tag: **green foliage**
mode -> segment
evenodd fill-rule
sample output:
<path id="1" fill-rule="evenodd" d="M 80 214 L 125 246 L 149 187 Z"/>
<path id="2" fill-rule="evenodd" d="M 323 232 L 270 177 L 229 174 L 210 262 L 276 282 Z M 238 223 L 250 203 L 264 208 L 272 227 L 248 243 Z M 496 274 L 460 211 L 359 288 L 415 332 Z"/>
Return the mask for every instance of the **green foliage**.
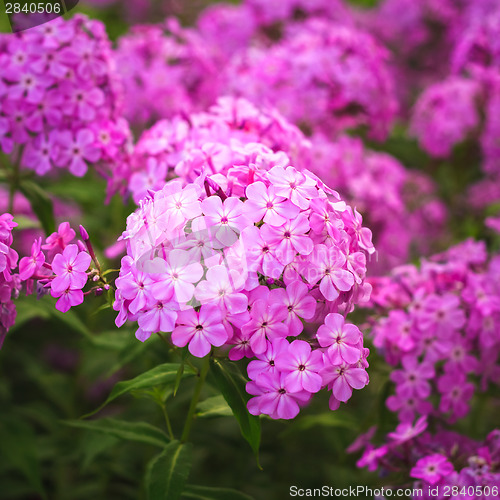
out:
<path id="1" fill-rule="evenodd" d="M 98 412 L 111 402 L 120 396 L 140 389 L 147 389 L 161 385 L 170 383 L 176 380 L 179 364 L 171 363 L 165 363 L 145 372 L 130 380 L 120 382 L 115 385 L 107 399 L 95 410 L 84 416 L 88 417 Z M 188 372 L 183 375 L 186 376 L 192 375 L 193 373 Z"/>
<path id="2" fill-rule="evenodd" d="M 259 418 L 250 414 L 247 409 L 246 404 L 250 397 L 245 390 L 245 381 L 239 372 L 235 371 L 232 366 L 228 365 L 214 359 L 211 364 L 212 372 L 217 385 L 227 403 L 231 409 L 240 426 L 241 432 L 243 436 L 250 445 L 259 464 L 259 450 L 261 435 L 261 428 Z"/>
<path id="3" fill-rule="evenodd" d="M 165 433 L 156 427 L 144 422 L 132 422 L 120 420 L 112 418 L 101 418 L 103 419 L 89 421 L 79 420 L 74 420 L 62 421 L 63 424 L 68 426 L 92 431 L 114 437 L 120 439 L 129 440 L 160 447 L 162 448 L 169 443 L 169 438 Z"/>
<path id="4" fill-rule="evenodd" d="M 192 444 L 184 444 L 178 441 L 173 441 L 165 447 L 164 451 L 158 455 L 149 463 L 146 473 L 146 478 L 147 500 L 178 500 L 181 496 L 191 468 L 192 454 Z"/>

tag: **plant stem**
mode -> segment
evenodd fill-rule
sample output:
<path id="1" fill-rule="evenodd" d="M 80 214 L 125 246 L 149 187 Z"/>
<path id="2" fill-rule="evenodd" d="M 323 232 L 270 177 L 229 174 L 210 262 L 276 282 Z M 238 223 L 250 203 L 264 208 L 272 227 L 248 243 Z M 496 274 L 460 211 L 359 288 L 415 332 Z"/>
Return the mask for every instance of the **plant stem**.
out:
<path id="1" fill-rule="evenodd" d="M 174 436 L 169 416 L 166 407 L 165 403 L 162 401 L 160 406 L 161 406 L 164 416 L 167 428 L 168 433 L 171 440 L 174 440 Z"/>
<path id="2" fill-rule="evenodd" d="M 200 394 L 206 378 L 208 372 L 210 359 L 210 355 L 208 355 L 204 358 L 204 362 L 198 377 L 199 377 L 191 401 L 181 438 L 182 444 L 188 440 L 191 429 L 193 423 L 194 417 Z"/>

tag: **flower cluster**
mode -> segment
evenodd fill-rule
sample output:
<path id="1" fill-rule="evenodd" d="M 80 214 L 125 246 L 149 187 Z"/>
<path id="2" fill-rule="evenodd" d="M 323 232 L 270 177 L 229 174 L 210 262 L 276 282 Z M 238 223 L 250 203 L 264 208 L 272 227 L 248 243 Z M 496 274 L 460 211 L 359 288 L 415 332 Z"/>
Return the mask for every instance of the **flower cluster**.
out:
<path id="1" fill-rule="evenodd" d="M 400 424 L 396 430 L 388 434 L 385 443 L 376 447 L 369 442 L 374 433 L 374 428 L 352 445 L 349 451 L 354 452 L 364 447 L 364 453 L 357 463 L 358 467 L 366 467 L 372 471 L 378 470 L 385 476 L 396 472 L 412 479 L 414 491 L 420 490 L 412 497 L 428 499 L 434 498 L 443 499 L 453 496 L 464 499 L 481 498 L 498 498 L 500 486 L 500 430 L 493 430 L 483 442 L 478 442 L 460 434 L 442 429 L 434 434 L 427 430 L 428 424 L 424 416 L 413 424 L 409 423 Z"/>
<path id="2" fill-rule="evenodd" d="M 412 422 L 416 415 L 434 415 L 452 422 L 465 416 L 469 410 L 469 402 L 476 390 L 485 391 L 489 384 L 500 385 L 500 372 L 499 368 L 500 340 L 498 333 L 500 322 L 500 258 L 496 256 L 488 260 L 484 244 L 469 240 L 428 261 L 423 261 L 419 270 L 414 266 L 406 266 L 393 270 L 390 277 L 374 279 L 372 302 L 384 315 L 375 321 L 373 329 L 373 341 L 390 365 L 397 367 L 389 376 L 396 385 L 395 394 L 388 398 L 387 405 L 391 411 L 397 412 L 401 422 Z"/>
<path id="3" fill-rule="evenodd" d="M 476 81 L 455 77 L 451 77 L 445 81 L 434 84 L 427 88 L 419 98 L 414 110 L 410 127 L 411 133 L 419 139 L 420 146 L 434 157 L 449 157 L 454 146 L 464 141 L 477 131 L 480 121 L 478 106 L 481 95 L 481 87 Z"/>
<path id="4" fill-rule="evenodd" d="M 442 202 L 438 200 L 435 187 L 431 179 L 421 173 L 407 169 L 395 158 L 388 154 L 372 151 L 364 147 L 363 142 L 358 138 L 341 136 L 334 143 L 319 135 L 311 137 L 312 147 L 305 151 L 307 157 L 301 162 L 330 185 L 335 185 L 340 194 L 363 214 L 367 223 L 374 235 L 374 243 L 377 248 L 377 259 L 370 261 L 368 268 L 372 275 L 407 262 L 412 256 L 412 249 L 418 251 L 419 255 L 428 255 L 432 250 L 433 244 L 443 232 L 446 215 L 446 210 Z"/>
<path id="5" fill-rule="evenodd" d="M 161 120 L 142 134 L 136 146 L 131 160 L 133 172 L 129 180 L 129 189 L 136 203 L 146 195 L 149 190 L 157 190 L 162 187 L 166 179 L 175 175 L 189 181 L 193 180 L 203 172 L 224 174 L 230 166 L 248 163 L 247 156 L 253 153 L 249 145 L 255 143 L 254 150 L 264 145 L 276 152 L 283 151 L 295 162 L 299 156 L 304 156 L 310 144 L 299 129 L 289 123 L 273 108 L 258 108 L 244 98 L 222 97 L 206 112 L 182 116 L 178 114 L 170 120 Z"/>
<path id="6" fill-rule="evenodd" d="M 62 312 L 67 312 L 71 307 L 79 305 L 84 301 L 84 289 L 90 277 L 95 282 L 100 280 L 97 270 L 89 270 L 92 260 L 98 264 L 87 233 L 84 228 L 80 226 L 81 235 L 84 242 L 80 241 L 72 243 L 75 238 L 75 232 L 66 221 L 59 225 L 58 230 L 47 237 L 42 246 L 42 238 L 37 238 L 33 243 L 30 255 L 22 258 L 19 263 L 19 276 L 22 281 L 26 281 L 27 293 L 31 293 L 34 289 L 33 283 L 37 281 L 37 293 L 42 294 L 50 292 L 51 296 L 58 299 L 55 308 Z M 103 288 L 95 287 L 91 290 L 98 294 L 103 292 Z"/>
<path id="7" fill-rule="evenodd" d="M 110 44 L 102 24 L 79 14 L 68 21 L 59 18 L 35 28 L 25 31 L 21 34 L 0 36 L 0 63 L 3 69 L 0 81 L 0 145 L 5 154 L 13 153 L 13 160 L 41 175 L 48 173 L 54 168 L 66 169 L 76 176 L 84 176 L 90 163 L 96 167 L 98 162 L 104 173 L 109 169 L 118 169 L 125 160 L 125 147 L 129 138 L 128 125 L 120 118 L 122 95 L 113 60 Z"/>
<path id="8" fill-rule="evenodd" d="M 250 46 L 248 50 L 237 54 L 228 65 L 224 76 L 227 92 L 245 97 L 256 103 L 276 106 L 283 115 L 296 124 L 311 130 L 322 131 L 331 136 L 347 128 L 366 127 L 375 139 L 384 139 L 388 132 L 397 108 L 397 104 L 393 94 L 393 84 L 388 65 L 388 52 L 368 34 L 346 25 L 333 23 L 323 19 L 311 18 L 305 22 L 290 25 L 283 38 L 269 47 Z"/>
<path id="9" fill-rule="evenodd" d="M 13 219 L 12 215 L 8 213 L 3 213 L 0 217 L 0 349 L 2 345 L 6 334 L 9 328 L 14 324 L 16 316 L 16 310 L 12 299 L 18 295 L 20 286 L 20 282 L 19 277 L 12 272 L 17 266 L 18 254 L 11 246 L 13 242 L 12 230 L 18 225 Z"/>
<path id="10" fill-rule="evenodd" d="M 220 71 L 215 59 L 201 35 L 195 29 L 183 29 L 174 19 L 170 19 L 163 25 L 142 25 L 134 27 L 130 32 L 119 39 L 115 55 L 118 71 L 122 78 L 126 95 L 130 97 L 125 102 L 125 116 L 135 124 L 143 125 L 160 118 L 169 118 L 178 113 L 187 113 L 197 110 L 204 109 L 215 101 L 217 95 L 216 77 Z"/>
<path id="11" fill-rule="evenodd" d="M 253 155 L 247 154 L 248 163 L 230 167 L 224 173 L 202 174 L 191 182 L 173 180 L 141 201 L 138 210 L 129 216 L 123 237 L 128 253 L 122 260 L 114 307 L 119 313 L 115 323 L 121 327 L 127 320 L 138 321 L 137 337 L 143 341 L 156 332 L 172 332 L 171 342 L 178 347 L 186 346 L 193 355 L 203 358 L 214 346 L 229 349 L 229 359 L 257 358 L 249 370 L 250 411 L 269 414 L 272 418 L 293 418 L 312 393 L 327 385 L 332 391 L 330 406 L 334 409 L 349 399 L 353 388 L 361 388 L 369 381 L 366 372 L 368 350 L 363 348 L 361 332 L 355 326 L 344 323 L 344 315 L 352 310 L 355 303 L 366 300 L 370 288 L 365 283 L 366 255 L 374 251 L 369 230 L 362 227 L 361 217 L 312 174 L 292 167 L 284 153 L 277 155 L 262 145 L 258 150 L 250 143 Z M 297 337 L 303 330 L 302 319 L 323 323 L 314 339 L 290 341 L 286 337 Z"/>

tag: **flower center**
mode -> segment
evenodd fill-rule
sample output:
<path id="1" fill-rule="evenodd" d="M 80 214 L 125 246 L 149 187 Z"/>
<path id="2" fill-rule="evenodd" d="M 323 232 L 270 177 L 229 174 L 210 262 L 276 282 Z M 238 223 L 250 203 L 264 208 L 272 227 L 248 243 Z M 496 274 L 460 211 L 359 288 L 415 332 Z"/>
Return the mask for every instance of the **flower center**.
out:
<path id="1" fill-rule="evenodd" d="M 199 324 L 194 328 L 199 331 L 202 330 L 203 330 L 203 326 L 200 324 Z"/>
<path id="2" fill-rule="evenodd" d="M 302 372 L 303 371 L 306 369 L 306 366 L 302 364 L 300 366 L 299 364 L 298 370 Z"/>

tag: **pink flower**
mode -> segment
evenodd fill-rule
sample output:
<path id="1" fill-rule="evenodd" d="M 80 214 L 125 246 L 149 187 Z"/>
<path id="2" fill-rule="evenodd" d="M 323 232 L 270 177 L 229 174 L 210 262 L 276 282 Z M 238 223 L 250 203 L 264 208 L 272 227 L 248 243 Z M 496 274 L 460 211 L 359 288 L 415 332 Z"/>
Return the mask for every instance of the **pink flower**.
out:
<path id="1" fill-rule="evenodd" d="M 427 427 L 427 417 L 422 415 L 412 426 L 411 422 L 404 422 L 399 424 L 394 432 L 388 433 L 388 437 L 395 443 L 400 444 L 412 439 L 419 435 L 423 433 Z"/>
<path id="2" fill-rule="evenodd" d="M 72 307 L 82 304 L 84 300 L 84 296 L 81 289 L 72 289 L 68 288 L 57 295 L 52 293 L 53 297 L 59 296 L 58 300 L 55 307 L 61 312 L 65 313 Z"/>
<path id="3" fill-rule="evenodd" d="M 256 382 L 257 385 L 263 393 L 258 399 L 256 403 L 257 407 L 251 405 L 252 398 L 249 402 L 248 409 L 253 414 L 264 413 L 275 419 L 291 419 L 296 417 L 300 410 L 299 403 L 306 403 L 310 397 L 310 393 L 304 391 L 296 392 L 290 390 L 285 381 L 287 374 L 276 372 L 273 374 L 265 373 L 258 376 Z"/>
<path id="4" fill-rule="evenodd" d="M 274 226 L 281 226 L 290 219 L 294 219 L 299 214 L 299 208 L 283 197 L 276 194 L 273 184 L 267 188 L 263 182 L 259 181 L 249 185 L 246 189 L 246 195 L 248 199 L 245 205 L 245 209 L 252 222 L 257 222 L 263 219 L 265 223 Z"/>
<path id="5" fill-rule="evenodd" d="M 344 364 L 342 365 L 335 365 L 327 354 L 324 363 L 325 368 L 322 373 L 323 380 L 323 384 L 329 384 L 329 388 L 331 388 L 333 395 L 338 401 L 345 402 L 352 396 L 352 389 L 361 389 L 367 385 L 369 380 L 367 372 L 363 369 Z"/>
<path id="6" fill-rule="evenodd" d="M 323 368 L 323 355 L 319 350 L 311 351 L 311 347 L 307 342 L 300 340 L 295 340 L 289 345 L 287 350 L 280 353 L 276 358 L 276 366 L 278 370 L 287 374 L 285 379 L 288 389 L 295 392 L 303 390 L 313 393 L 317 392 L 321 389 L 322 383 L 322 378 L 319 373 Z"/>
<path id="7" fill-rule="evenodd" d="M 304 214 L 300 214 L 292 220 L 287 220 L 282 226 L 276 227 L 264 225 L 261 231 L 263 239 L 271 244 L 275 248 L 275 252 L 279 260 L 283 265 L 287 265 L 294 261 L 296 255 L 308 256 L 313 250 L 313 241 L 306 234 L 310 229 L 309 223 L 307 218 Z"/>
<path id="8" fill-rule="evenodd" d="M 51 261 L 56 254 L 62 252 L 70 242 L 74 239 L 75 235 L 75 231 L 71 228 L 69 222 L 63 222 L 58 226 L 58 231 L 53 233 L 47 237 L 46 242 L 41 248 L 48 251 L 48 260 Z"/>
<path id="9" fill-rule="evenodd" d="M 244 212 L 243 204 L 238 198 L 227 198 L 224 202 L 217 196 L 211 196 L 202 201 L 202 210 L 210 226 L 214 227 L 215 232 L 215 236 L 222 246 L 230 246 L 236 241 L 241 231 L 248 225 L 248 221 Z"/>
<path id="10" fill-rule="evenodd" d="M 453 466 L 444 455 L 438 454 L 434 454 L 425 457 L 418 460 L 415 466 L 410 470 L 410 476 L 418 479 L 422 479 L 428 483 L 434 485 L 444 478 L 448 476 L 454 472 L 454 468 Z"/>
<path id="11" fill-rule="evenodd" d="M 146 332 L 170 332 L 174 329 L 177 313 L 174 309 L 175 307 L 175 302 L 167 301 L 159 301 L 146 311 L 140 313 L 138 318 L 139 330 Z"/>
<path id="12" fill-rule="evenodd" d="M 204 357 L 209 353 L 212 346 L 218 347 L 224 344 L 228 340 L 228 335 L 223 325 L 220 310 L 210 305 L 205 305 L 200 308 L 199 312 L 192 310 L 182 311 L 178 314 L 177 325 L 172 333 L 172 340 L 173 344 L 179 347 L 183 347 L 189 343 L 188 349 L 190 353 L 197 357 Z"/>
<path id="13" fill-rule="evenodd" d="M 270 340 L 281 337 L 286 337 L 288 333 L 287 327 L 283 322 L 287 315 L 286 309 L 282 306 L 278 304 L 269 304 L 262 300 L 257 300 L 253 305 L 251 313 L 251 318 L 249 322 L 242 327 L 242 332 L 251 334 L 250 345 L 255 354 L 263 353 L 267 347 L 266 339 Z"/>
<path id="14" fill-rule="evenodd" d="M 22 281 L 26 280 L 30 278 L 35 274 L 36 274 L 45 261 L 45 256 L 41 249 L 41 237 L 33 241 L 30 257 L 24 257 L 20 260 L 19 265 L 19 274 Z"/>
<path id="15" fill-rule="evenodd" d="M 97 162 L 101 157 L 100 149 L 96 146 L 94 134 L 90 129 L 82 129 L 77 132 L 75 137 L 72 133 L 66 131 L 59 134 L 58 138 L 58 142 L 61 148 L 60 154 L 56 163 L 59 166 L 68 166 L 70 172 L 77 177 L 83 177 L 87 170 L 87 166 L 86 161 L 93 163 Z"/>
<path id="16" fill-rule="evenodd" d="M 173 288 L 177 302 L 184 303 L 192 299 L 195 289 L 194 283 L 198 282 L 203 277 L 203 268 L 199 262 L 192 262 L 189 253 L 183 250 L 175 249 L 168 254 L 168 262 L 165 262 L 161 280 L 152 285 L 152 293 L 156 300 L 166 300 L 170 299 L 171 295 L 170 289 Z"/>
<path id="17" fill-rule="evenodd" d="M 247 367 L 248 376 L 252 379 L 256 379 L 259 374 L 270 372 L 268 373 L 273 373 L 277 371 L 275 360 L 282 352 L 287 352 L 289 344 L 286 338 L 277 338 L 269 342 L 268 340 L 266 349 L 263 353 L 256 355 L 257 359 L 250 362 Z"/>
<path id="18" fill-rule="evenodd" d="M 321 244 L 315 247 L 310 257 L 306 259 L 303 265 L 305 276 L 308 282 L 312 284 L 320 283 L 319 288 L 324 297 L 330 301 L 336 300 L 339 296 L 339 291 L 349 291 L 354 284 L 354 276 L 348 271 L 342 268 L 346 262 L 346 258 L 338 248 L 333 246 L 331 248 Z"/>
<path id="19" fill-rule="evenodd" d="M 227 269 L 221 265 L 211 267 L 207 272 L 206 278 L 197 285 L 195 292 L 195 297 L 203 304 L 209 302 L 221 308 L 235 314 L 243 312 L 247 310 L 248 302 L 247 296 L 238 292 L 240 277 L 237 273 Z"/>
<path id="20" fill-rule="evenodd" d="M 52 268 L 56 276 L 51 283 L 51 292 L 53 297 L 59 297 L 66 289 L 80 290 L 84 287 L 88 279 L 87 272 L 92 259 L 88 253 L 84 252 L 79 252 L 77 245 L 72 244 L 67 246 L 64 250 L 62 254 L 57 254 L 52 263 Z"/>
<path id="21" fill-rule="evenodd" d="M 317 195 L 316 183 L 312 178 L 301 173 L 291 166 L 284 168 L 279 166 L 275 166 L 269 171 L 268 176 L 274 186 L 276 194 L 290 200 L 295 205 L 304 210 L 308 208 L 310 204 L 310 200 Z"/>
<path id="22" fill-rule="evenodd" d="M 296 280 L 286 286 L 286 289 L 277 288 L 272 290 L 270 297 L 271 303 L 279 303 L 286 307 L 288 315 L 284 322 L 289 331 L 288 336 L 296 336 L 302 332 L 303 326 L 301 319 L 311 319 L 314 315 L 316 307 L 316 301 L 313 297 L 309 295 L 309 289 L 306 284 L 298 280 Z"/>
<path id="23" fill-rule="evenodd" d="M 346 324 L 342 315 L 335 313 L 329 313 L 325 319 L 325 324 L 320 326 L 316 335 L 319 342 L 322 347 L 329 347 L 328 352 L 334 364 L 350 363 L 350 364 L 358 362 L 362 354 L 359 344 L 361 337 L 361 333 L 355 325 L 350 324 Z"/>
<path id="24" fill-rule="evenodd" d="M 116 279 L 116 285 L 122 297 L 128 301 L 128 308 L 131 313 L 135 314 L 152 304 L 156 300 L 153 296 L 152 289 L 154 282 L 151 276 L 145 273 L 138 271 L 132 267 L 132 271 Z M 170 288 L 170 298 L 174 291 Z"/>

